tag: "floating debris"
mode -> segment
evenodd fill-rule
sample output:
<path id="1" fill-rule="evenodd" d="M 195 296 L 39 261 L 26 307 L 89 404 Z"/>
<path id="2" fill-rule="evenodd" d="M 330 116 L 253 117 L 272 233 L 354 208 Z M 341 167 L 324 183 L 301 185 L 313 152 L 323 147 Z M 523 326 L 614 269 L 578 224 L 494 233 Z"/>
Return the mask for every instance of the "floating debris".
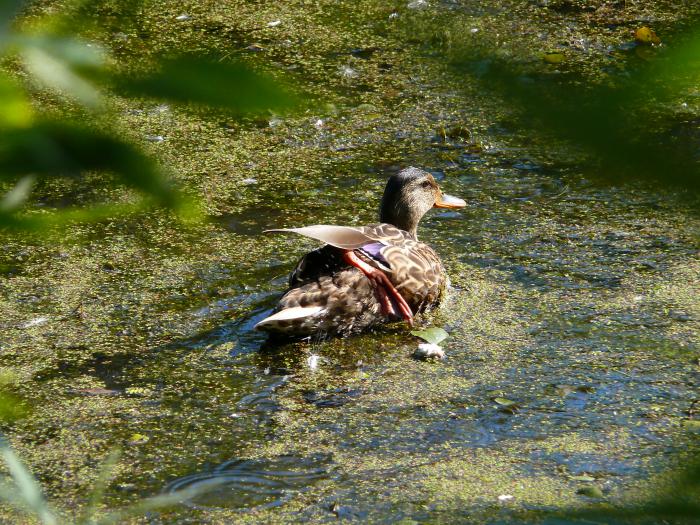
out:
<path id="1" fill-rule="evenodd" d="M 144 138 L 149 142 L 158 143 L 162 142 L 166 139 L 161 135 L 148 135 Z"/>
<path id="2" fill-rule="evenodd" d="M 452 127 L 440 126 L 436 131 L 438 140 L 446 142 L 450 139 L 452 139 L 463 142 L 467 142 L 471 140 L 472 136 L 471 130 L 465 126 L 461 125 L 450 126 Z"/>
<path id="3" fill-rule="evenodd" d="M 594 482 L 595 478 L 591 476 L 587 475 L 577 475 L 575 476 L 570 476 L 569 480 L 570 479 L 573 481 L 590 482 Z"/>
<path id="4" fill-rule="evenodd" d="M 513 495 L 507 494 L 503 494 L 498 496 L 498 501 L 501 503 L 506 503 L 514 500 L 515 499 Z"/>
<path id="5" fill-rule="evenodd" d="M 641 44 L 650 45 L 659 45 L 661 42 L 661 40 L 651 28 L 644 26 L 637 29 L 634 34 L 636 42 Z"/>
<path id="6" fill-rule="evenodd" d="M 546 63 L 553 64 L 560 64 L 565 61 L 565 54 L 558 52 L 550 52 L 545 54 L 543 58 Z"/>
<path id="7" fill-rule="evenodd" d="M 124 393 L 128 395 L 135 396 L 145 396 L 153 394 L 153 392 L 150 388 L 142 387 L 137 387 L 131 386 L 133 387 L 128 387 L 124 389 Z"/>
<path id="8" fill-rule="evenodd" d="M 257 184 L 258 180 L 255 178 L 247 178 L 242 180 L 242 183 L 246 185 L 250 185 Z"/>
<path id="9" fill-rule="evenodd" d="M 422 343 L 418 345 L 418 348 L 414 351 L 413 355 L 415 358 L 426 359 L 432 358 L 439 359 L 444 359 L 445 353 L 443 349 L 438 344 L 430 343 Z"/>
<path id="10" fill-rule="evenodd" d="M 350 519 L 356 516 L 351 507 L 344 505 L 339 504 L 338 501 L 334 502 L 328 507 L 330 512 L 331 512 L 337 517 L 341 519 Z"/>
<path id="11" fill-rule="evenodd" d="M 407 4 L 407 8 L 412 9 L 424 9 L 430 6 L 427 0 L 412 0 Z"/>
<path id="12" fill-rule="evenodd" d="M 93 387 L 89 388 L 79 388 L 74 390 L 74 392 L 90 396 L 114 396 L 120 393 L 118 390 L 108 389 L 100 387 Z"/>
<path id="13" fill-rule="evenodd" d="M 499 411 L 504 412 L 509 414 L 513 414 L 517 413 L 521 406 L 515 401 L 502 397 L 497 397 L 492 400 L 499 406 Z"/>
<path id="14" fill-rule="evenodd" d="M 504 407 L 513 407 L 517 405 L 518 404 L 514 401 L 506 398 L 501 397 L 497 397 L 492 400 L 497 404 Z"/>
<path id="15" fill-rule="evenodd" d="M 43 324 L 47 322 L 50 318 L 49 317 L 45 317 L 41 316 L 43 317 L 38 317 L 31 320 L 25 323 L 20 327 L 24 329 L 42 325 Z"/>
<path id="16" fill-rule="evenodd" d="M 178 21 L 185 21 L 190 19 L 190 16 L 187 14 L 182 14 L 174 18 Z"/>
<path id="17" fill-rule="evenodd" d="M 338 71 L 341 77 L 348 79 L 357 78 L 358 74 L 357 70 L 348 65 L 343 65 L 339 67 Z"/>
<path id="18" fill-rule="evenodd" d="M 307 362 L 307 366 L 312 370 L 316 370 L 320 361 L 321 357 L 320 356 L 315 354 L 310 354 L 306 361 Z"/>
<path id="19" fill-rule="evenodd" d="M 137 433 L 131 435 L 128 442 L 129 445 L 139 445 L 144 444 L 150 441 L 149 437 L 145 435 Z"/>
<path id="20" fill-rule="evenodd" d="M 322 129 L 324 126 L 324 121 L 321 119 L 319 119 L 314 122 L 314 127 L 317 129 Z"/>
<path id="21" fill-rule="evenodd" d="M 267 23 L 267 27 L 275 27 L 281 24 L 282 23 L 281 20 L 276 20 Z"/>

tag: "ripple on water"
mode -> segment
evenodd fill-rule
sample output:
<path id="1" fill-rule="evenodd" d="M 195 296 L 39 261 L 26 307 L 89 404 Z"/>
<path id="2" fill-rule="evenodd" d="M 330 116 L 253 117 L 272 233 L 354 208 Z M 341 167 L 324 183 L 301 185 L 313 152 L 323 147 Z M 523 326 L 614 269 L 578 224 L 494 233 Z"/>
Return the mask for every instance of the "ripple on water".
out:
<path id="1" fill-rule="evenodd" d="M 210 471 L 193 474 L 172 481 L 163 489 L 167 494 L 185 490 L 202 490 L 202 494 L 196 496 L 182 502 L 188 507 L 200 509 L 210 509 L 223 508 L 244 511 L 251 511 L 280 506 L 299 493 L 309 489 L 315 482 L 328 477 L 328 456 L 319 454 L 307 457 L 285 455 L 272 458 L 240 459 L 228 461 Z"/>

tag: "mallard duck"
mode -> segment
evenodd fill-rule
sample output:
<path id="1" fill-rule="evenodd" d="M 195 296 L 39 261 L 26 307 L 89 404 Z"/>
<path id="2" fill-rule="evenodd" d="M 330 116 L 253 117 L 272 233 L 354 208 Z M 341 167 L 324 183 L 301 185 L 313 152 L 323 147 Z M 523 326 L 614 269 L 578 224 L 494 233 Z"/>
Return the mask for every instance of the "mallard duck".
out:
<path id="1" fill-rule="evenodd" d="M 410 166 L 389 178 L 381 202 L 379 224 L 358 227 L 319 225 L 268 231 L 298 234 L 324 242 L 324 246 L 303 256 L 289 277 L 289 288 L 279 302 L 272 315 L 257 323 L 256 329 L 291 337 L 346 335 L 364 330 L 374 325 L 402 319 L 412 326 L 414 316 L 437 304 L 442 296 L 447 280 L 442 263 L 434 250 L 417 239 L 417 228 L 420 220 L 430 208 L 460 208 L 466 205 L 464 200 L 443 194 L 431 173 Z"/>

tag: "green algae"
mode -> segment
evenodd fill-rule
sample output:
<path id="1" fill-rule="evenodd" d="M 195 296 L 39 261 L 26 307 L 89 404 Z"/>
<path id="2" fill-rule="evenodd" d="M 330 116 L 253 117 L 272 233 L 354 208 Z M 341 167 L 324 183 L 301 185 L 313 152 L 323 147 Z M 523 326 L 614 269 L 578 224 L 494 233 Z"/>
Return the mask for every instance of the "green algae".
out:
<path id="1" fill-rule="evenodd" d="M 584 9 L 546 16 L 533 3 L 504 6 L 515 16 L 506 23 L 505 9 L 416 13 L 367 3 L 150 2 L 128 26 L 109 18 L 111 30 L 128 36 L 111 42 L 123 67 L 148 67 L 149 57 L 178 50 L 213 49 L 298 78 L 313 100 L 306 113 L 237 121 L 230 116 L 113 97 L 109 102 L 125 135 L 141 143 L 146 135 L 163 135 L 164 142 L 143 144 L 191 192 L 201 195 L 211 222 L 188 228 L 163 211 L 68 229 L 60 243 L 6 236 L 0 292 L 1 366 L 14 372 L 32 414 L 4 429 L 12 444 L 45 486 L 49 498 L 65 509 L 83 507 L 100 465 L 114 447 L 124 450 L 104 503 L 111 508 L 159 491 L 169 482 L 237 458 L 299 457 L 299 466 L 319 454 L 331 458 L 327 477 L 281 506 L 243 514 L 221 502 L 218 508 L 177 507 L 155 519 L 170 523 L 322 522 L 337 519 L 331 509 L 341 505 L 347 518 L 362 521 L 472 522 L 516 519 L 519 511 L 584 506 L 576 476 L 591 475 L 604 487 L 605 502 L 620 503 L 654 494 L 644 480 L 674 462 L 670 453 L 697 446 L 682 424 L 697 391 L 697 338 L 700 315 L 695 204 L 670 191 L 639 187 L 605 188 L 588 183 L 586 160 L 574 151 L 507 126 L 509 109 L 443 64 L 424 42 L 458 48 L 455 38 L 469 37 L 453 28 L 477 26 L 487 48 L 496 37 L 509 54 L 539 61 L 541 52 L 556 49 L 561 38 L 589 37 L 608 15 Z M 465 197 L 471 206 L 460 215 L 435 214 L 426 218 L 420 237 L 436 246 L 448 268 L 453 288 L 443 307 L 419 322 L 448 328 L 447 360 L 436 364 L 410 359 L 415 342 L 402 325 L 350 339 L 272 347 L 251 330 L 252 320 L 272 306 L 290 268 L 309 243 L 259 234 L 264 228 L 312 223 L 372 223 L 387 172 L 412 162 L 441 172 L 446 190 Z M 606 45 L 625 42 L 628 27 L 649 14 L 647 6 L 634 6 L 619 25 L 600 36 L 593 58 L 582 51 L 564 63 L 598 79 Z M 124 199 L 124 192 L 89 182 L 52 185 L 42 190 L 48 199 Z M 492 399 L 503 396 L 518 403 L 518 412 L 503 412 Z M 662 4 L 652 13 L 669 24 L 678 16 Z M 468 128 L 467 134 L 436 137 L 436 129 Z M 311 353 L 323 358 L 315 370 L 306 365 Z M 358 73 L 352 79 L 339 73 L 345 65 Z"/>

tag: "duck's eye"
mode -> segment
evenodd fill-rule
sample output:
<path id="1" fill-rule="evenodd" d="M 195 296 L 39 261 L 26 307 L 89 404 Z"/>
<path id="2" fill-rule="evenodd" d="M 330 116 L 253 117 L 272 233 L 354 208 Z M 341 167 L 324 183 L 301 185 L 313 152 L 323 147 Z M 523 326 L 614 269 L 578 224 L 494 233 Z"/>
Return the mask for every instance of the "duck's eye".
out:
<path id="1" fill-rule="evenodd" d="M 432 184 L 428 181 L 424 181 L 421 185 L 421 187 L 426 188 L 431 188 L 432 186 Z"/>

